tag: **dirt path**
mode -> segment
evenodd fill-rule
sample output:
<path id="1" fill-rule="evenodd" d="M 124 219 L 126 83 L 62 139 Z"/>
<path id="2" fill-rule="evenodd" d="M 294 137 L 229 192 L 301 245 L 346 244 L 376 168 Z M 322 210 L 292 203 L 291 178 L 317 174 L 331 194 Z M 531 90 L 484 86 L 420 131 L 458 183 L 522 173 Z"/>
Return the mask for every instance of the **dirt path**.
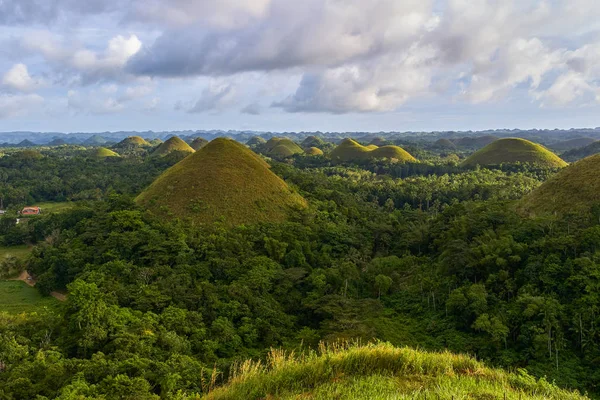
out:
<path id="1" fill-rule="evenodd" d="M 23 271 L 17 278 L 11 279 L 25 282 L 28 286 L 34 287 L 36 283 L 36 281 L 27 271 Z M 63 302 L 67 300 L 67 295 L 59 292 L 54 291 L 50 293 L 50 295 L 58 300 Z"/>

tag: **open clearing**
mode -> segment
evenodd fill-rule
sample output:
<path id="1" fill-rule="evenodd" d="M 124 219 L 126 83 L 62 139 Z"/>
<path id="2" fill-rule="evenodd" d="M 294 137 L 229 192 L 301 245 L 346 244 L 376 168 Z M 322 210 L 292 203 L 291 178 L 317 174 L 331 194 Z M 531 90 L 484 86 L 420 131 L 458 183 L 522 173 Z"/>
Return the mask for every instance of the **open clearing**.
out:
<path id="1" fill-rule="evenodd" d="M 31 251 L 33 247 L 25 246 L 16 246 L 14 247 L 0 247 L 0 261 L 9 256 L 13 256 L 17 258 L 21 259 L 27 256 Z"/>
<path id="2" fill-rule="evenodd" d="M 25 312 L 30 312 L 35 311 L 43 307 L 54 307 L 57 303 L 56 299 L 52 297 L 44 297 L 34 288 L 22 281 L 15 280 L 11 281 L 0 281 L 0 312 L 4 311 L 15 314 Z"/>

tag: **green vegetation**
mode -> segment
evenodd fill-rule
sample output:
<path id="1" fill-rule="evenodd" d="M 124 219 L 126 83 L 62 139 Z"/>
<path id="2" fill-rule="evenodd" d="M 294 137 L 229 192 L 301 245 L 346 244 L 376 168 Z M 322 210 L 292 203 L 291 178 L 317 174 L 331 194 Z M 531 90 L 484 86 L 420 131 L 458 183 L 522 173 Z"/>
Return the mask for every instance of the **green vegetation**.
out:
<path id="1" fill-rule="evenodd" d="M 101 148 L 97 148 L 94 152 L 94 157 L 100 159 L 111 157 L 119 157 L 119 154 L 113 151 L 103 147 L 99 147 Z"/>
<path id="2" fill-rule="evenodd" d="M 512 163 L 528 163 L 545 167 L 563 167 L 568 164 L 550 151 L 542 146 L 526 140 L 518 138 L 507 138 L 498 140 L 488 145 L 484 148 L 478 151 L 465 160 L 462 165 L 468 167 L 473 167 L 477 165 L 496 165 Z"/>
<path id="3" fill-rule="evenodd" d="M 382 137 L 374 137 L 369 143 L 369 145 L 373 145 L 377 147 L 385 146 L 390 144 L 390 142 L 384 138 Z"/>
<path id="4" fill-rule="evenodd" d="M 570 150 L 566 152 L 562 155 L 566 160 L 570 161 L 574 161 L 600 153 L 600 141 L 595 141 L 590 144 L 584 147 Z"/>
<path id="5" fill-rule="evenodd" d="M 560 151 L 565 151 L 573 149 L 576 149 L 588 146 L 596 141 L 596 139 L 585 137 L 576 138 L 552 144 L 550 147 L 555 150 Z"/>
<path id="6" fill-rule="evenodd" d="M 324 155 L 323 151 L 320 149 L 316 147 L 311 147 L 307 149 L 306 148 L 305 154 L 311 156 L 320 156 Z"/>
<path id="7" fill-rule="evenodd" d="M 314 147 L 319 148 L 325 144 L 325 141 L 321 138 L 317 136 L 309 136 L 303 140 L 301 144 L 304 149 Z"/>
<path id="8" fill-rule="evenodd" d="M 527 400 L 540 399 L 582 400 L 588 397 L 560 389 L 544 380 L 537 380 L 523 372 L 512 374 L 488 368 L 482 363 L 465 356 L 448 353 L 431 353 L 405 348 L 397 348 L 387 344 L 373 344 L 364 346 L 321 346 L 319 351 L 298 356 L 273 349 L 267 357 L 267 364 L 248 361 L 237 366 L 228 384 L 211 392 L 203 399 L 212 400 L 263 399 L 267 398 L 290 399 L 306 398 L 315 399 L 353 399 L 357 400 L 388 399 L 408 400 L 417 399 L 459 399 L 463 398 L 486 399 L 520 399 Z"/>
<path id="9" fill-rule="evenodd" d="M 246 143 L 249 147 L 253 148 L 264 145 L 267 141 L 263 138 L 259 136 L 253 136 L 253 137 L 249 139 Z"/>
<path id="10" fill-rule="evenodd" d="M 435 143 L 435 146 L 439 148 L 446 149 L 456 149 L 457 146 L 453 142 L 448 139 L 444 138 L 440 138 L 442 139 L 438 139 Z"/>
<path id="11" fill-rule="evenodd" d="M 126 149 L 140 147 L 151 147 L 152 145 L 147 141 L 141 137 L 139 136 L 132 136 L 127 138 L 126 138 L 120 142 L 115 145 L 114 148 L 119 149 Z"/>
<path id="12" fill-rule="evenodd" d="M 452 142 L 458 147 L 462 148 L 475 149 L 479 149 L 484 147 L 500 139 L 496 136 L 490 135 L 483 135 L 485 136 L 467 137 L 452 139 Z"/>
<path id="13" fill-rule="evenodd" d="M 579 161 L 563 169 L 522 200 L 521 207 L 525 212 L 532 214 L 577 214 L 588 213 L 595 207 L 600 207 L 600 153 Z"/>
<path id="14" fill-rule="evenodd" d="M 269 166 L 260 157 L 244 146 L 232 140 L 220 138 L 214 140 L 198 152 L 182 161 L 164 173 L 145 191 L 137 199 L 138 203 L 150 209 L 157 215 L 187 219 L 203 224 L 208 224 L 221 220 L 228 225 L 235 225 L 268 221 L 279 222 L 287 220 L 292 210 L 305 208 L 305 202 L 299 195 L 292 192 L 284 182 L 269 170 Z"/>
<path id="15" fill-rule="evenodd" d="M 277 158 L 285 158 L 290 157 L 296 154 L 300 154 L 304 152 L 304 150 L 294 142 L 289 139 L 285 138 L 272 138 L 262 146 L 260 150 L 269 156 Z"/>
<path id="16" fill-rule="evenodd" d="M 209 142 L 209 141 L 201 137 L 196 137 L 190 144 L 190 146 L 196 151 L 197 151 L 206 146 Z"/>
<path id="17" fill-rule="evenodd" d="M 8 257 L 14 257 L 19 259 L 23 259 L 31 253 L 32 248 L 30 246 L 23 245 L 19 246 L 5 247 L 0 247 L 0 261 L 1 261 Z"/>
<path id="18" fill-rule="evenodd" d="M 35 288 L 31 287 L 24 282 L 18 281 L 0 281 L 0 316 L 5 312 L 15 314 L 38 311 L 44 307 L 51 307 L 55 306 L 57 302 L 54 298 L 42 296 Z"/>
<path id="19" fill-rule="evenodd" d="M 346 139 L 332 151 L 331 158 L 336 161 L 341 161 L 345 162 L 385 158 L 393 160 L 397 162 L 412 162 L 417 161 L 408 152 L 397 146 L 390 146 L 376 147 L 375 145 L 367 146 L 363 146 L 352 139 Z"/>
<path id="20" fill-rule="evenodd" d="M 186 154 L 190 154 L 196 152 L 193 148 L 177 136 L 175 136 L 170 138 L 166 141 L 158 146 L 152 153 L 153 156 L 158 156 L 163 157 L 170 154 L 174 152 L 178 152 Z"/>

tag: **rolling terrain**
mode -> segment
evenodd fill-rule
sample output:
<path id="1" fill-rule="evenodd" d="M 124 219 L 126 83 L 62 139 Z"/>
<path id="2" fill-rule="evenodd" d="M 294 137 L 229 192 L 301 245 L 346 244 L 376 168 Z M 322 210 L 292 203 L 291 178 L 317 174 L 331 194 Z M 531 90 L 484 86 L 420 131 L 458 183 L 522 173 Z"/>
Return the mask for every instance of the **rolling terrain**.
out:
<path id="1" fill-rule="evenodd" d="M 477 165 L 495 165 L 513 163 L 528 163 L 545 167 L 565 167 L 567 163 L 550 151 L 542 146 L 526 140 L 518 138 L 507 138 L 498 140 L 488 145 L 482 149 L 474 153 L 463 162 L 462 166 L 469 167 L 473 167 Z"/>

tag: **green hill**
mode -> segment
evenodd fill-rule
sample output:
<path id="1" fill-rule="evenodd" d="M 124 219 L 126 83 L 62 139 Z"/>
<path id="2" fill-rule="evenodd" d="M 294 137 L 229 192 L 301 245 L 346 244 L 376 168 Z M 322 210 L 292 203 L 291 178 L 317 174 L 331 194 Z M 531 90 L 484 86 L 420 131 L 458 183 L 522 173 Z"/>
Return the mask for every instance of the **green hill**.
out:
<path id="1" fill-rule="evenodd" d="M 324 155 L 323 151 L 320 149 L 316 147 L 309 147 L 305 152 L 306 155 L 313 156 L 320 156 Z"/>
<path id="2" fill-rule="evenodd" d="M 141 137 L 139 136 L 132 136 L 126 138 L 120 142 L 113 146 L 113 148 L 122 149 L 134 148 L 143 147 L 148 147 L 152 146 L 151 144 Z"/>
<path id="3" fill-rule="evenodd" d="M 177 136 L 173 136 L 163 143 L 158 146 L 151 155 L 156 156 L 165 156 L 174 152 L 190 153 L 194 153 L 195 151 L 193 148 Z"/>
<path id="4" fill-rule="evenodd" d="M 267 365 L 250 361 L 239 364 L 227 384 L 214 390 L 203 398 L 207 400 L 272 399 L 290 400 L 295 399 L 350 399 L 354 400 L 413 399 L 423 400 L 477 399 L 484 400 L 501 399 L 540 400 L 545 399 L 582 400 L 588 398 L 577 393 L 560 389 L 544 380 L 537 380 L 522 371 L 517 374 L 490 368 L 470 357 L 448 353 L 432 353 L 405 348 L 397 348 L 387 344 L 373 344 L 365 346 L 328 347 L 322 346 L 318 354 L 314 352 L 302 356 L 286 355 L 283 351 L 271 350 Z"/>
<path id="5" fill-rule="evenodd" d="M 309 136 L 303 140 L 301 144 L 303 148 L 309 148 L 314 147 L 318 148 L 326 143 L 325 142 L 325 141 L 319 137 L 315 136 Z"/>
<path id="6" fill-rule="evenodd" d="M 389 141 L 382 137 L 374 137 L 369 143 L 369 145 L 382 146 L 389 145 L 390 143 Z"/>
<path id="7" fill-rule="evenodd" d="M 412 162 L 416 161 L 414 157 L 400 147 L 396 146 L 386 146 L 378 147 L 374 145 L 364 146 L 360 144 L 352 139 L 345 139 L 331 152 L 331 158 L 338 161 L 357 161 L 382 158 L 394 159 L 403 162 Z"/>
<path id="8" fill-rule="evenodd" d="M 581 138 L 576 138 L 556 143 L 555 143 L 549 147 L 557 151 L 566 151 L 581 148 L 589 145 L 595 142 L 597 140 L 592 138 L 586 137 L 579 137 Z"/>
<path id="9" fill-rule="evenodd" d="M 274 157 L 280 158 L 284 158 L 289 157 L 295 154 L 300 154 L 304 152 L 302 148 L 290 139 L 284 138 L 272 138 L 262 146 L 264 152 L 268 155 Z"/>
<path id="10" fill-rule="evenodd" d="M 565 167 L 567 163 L 550 151 L 544 147 L 524 139 L 516 138 L 508 138 L 498 140 L 488 145 L 470 156 L 460 165 L 470 167 L 478 165 L 497 165 L 505 163 L 528 163 L 546 167 Z"/>
<path id="11" fill-rule="evenodd" d="M 528 195 L 521 201 L 520 208 L 527 213 L 536 215 L 545 214 L 565 214 L 571 212 L 583 213 L 588 211 L 595 205 L 600 205 L 600 162 L 600 153 L 586 158 L 566 167 Z"/>
<path id="12" fill-rule="evenodd" d="M 94 135 L 84 141 L 83 145 L 93 145 L 91 146 L 98 145 L 103 145 L 107 143 L 107 140 L 103 137 L 98 135 Z"/>
<path id="13" fill-rule="evenodd" d="M 165 142 L 159 138 L 156 138 L 149 141 L 149 142 L 151 146 L 158 146 Z"/>
<path id="14" fill-rule="evenodd" d="M 304 208 L 307 204 L 302 197 L 290 190 L 286 183 L 271 171 L 268 164 L 248 148 L 234 140 L 219 138 L 212 141 L 206 146 L 169 169 L 164 173 L 136 199 L 136 202 L 146 207 L 159 216 L 188 219 L 196 223 L 206 224 L 221 220 L 228 225 L 234 225 L 264 222 L 281 222 L 287 220 L 291 210 Z"/>
<path id="15" fill-rule="evenodd" d="M 454 149 L 457 147 L 455 143 L 454 143 L 448 139 L 444 138 L 440 138 L 442 139 L 438 139 L 434 144 L 435 147 L 443 149 Z"/>
<path id="16" fill-rule="evenodd" d="M 203 138 L 199 137 L 197 137 L 190 143 L 190 147 L 196 151 L 197 151 L 206 146 L 209 142 L 209 141 Z"/>
<path id="17" fill-rule="evenodd" d="M 259 136 L 253 136 L 253 137 L 249 139 L 246 143 L 247 145 L 251 147 L 255 147 L 264 145 L 267 141 L 263 138 Z"/>
<path id="18" fill-rule="evenodd" d="M 64 140 L 59 138 L 55 139 L 54 139 L 47 144 L 49 146 L 56 147 L 65 145 L 68 143 Z"/>
<path id="19" fill-rule="evenodd" d="M 573 149 L 566 152 L 561 155 L 565 160 L 572 161 L 576 161 L 583 158 L 600 153 L 600 141 L 595 141 L 590 144 L 581 148 Z"/>
<path id="20" fill-rule="evenodd" d="M 94 151 L 94 157 L 97 158 L 117 157 L 119 157 L 119 154 L 109 149 L 102 147 L 98 148 Z"/>

